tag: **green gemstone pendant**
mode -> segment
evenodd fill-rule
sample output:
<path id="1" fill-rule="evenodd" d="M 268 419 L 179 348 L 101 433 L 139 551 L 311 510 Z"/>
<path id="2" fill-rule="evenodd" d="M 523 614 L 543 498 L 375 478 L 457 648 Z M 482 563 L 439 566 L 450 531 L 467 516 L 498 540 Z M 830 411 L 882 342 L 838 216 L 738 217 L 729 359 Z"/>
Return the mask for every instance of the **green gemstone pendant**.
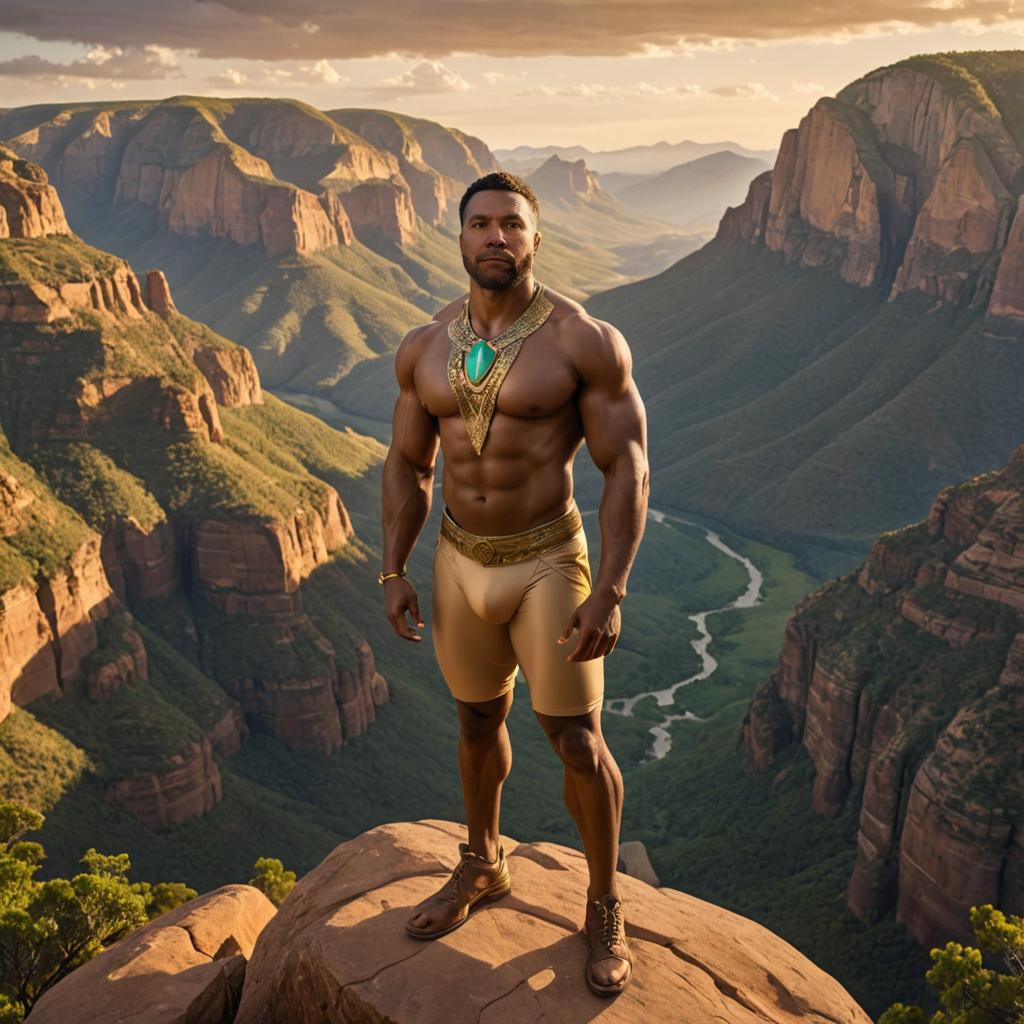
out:
<path id="1" fill-rule="evenodd" d="M 495 359 L 495 351 L 482 339 L 478 339 L 466 355 L 465 362 L 466 370 L 469 380 L 475 384 L 483 378 L 492 365 Z"/>

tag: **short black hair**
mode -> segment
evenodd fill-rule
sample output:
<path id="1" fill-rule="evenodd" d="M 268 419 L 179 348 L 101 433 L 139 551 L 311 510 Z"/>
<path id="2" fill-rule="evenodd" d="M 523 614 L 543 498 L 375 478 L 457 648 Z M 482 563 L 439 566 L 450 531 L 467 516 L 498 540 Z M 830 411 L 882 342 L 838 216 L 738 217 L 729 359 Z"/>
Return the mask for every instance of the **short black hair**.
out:
<path id="1" fill-rule="evenodd" d="M 517 193 L 525 198 L 534 214 L 535 220 L 539 225 L 539 203 L 536 195 L 532 189 L 522 178 L 504 171 L 499 171 L 490 173 L 479 178 L 469 185 L 460 201 L 459 207 L 460 227 L 464 222 L 464 211 L 471 197 L 480 191 L 491 190 L 499 190 Z"/>

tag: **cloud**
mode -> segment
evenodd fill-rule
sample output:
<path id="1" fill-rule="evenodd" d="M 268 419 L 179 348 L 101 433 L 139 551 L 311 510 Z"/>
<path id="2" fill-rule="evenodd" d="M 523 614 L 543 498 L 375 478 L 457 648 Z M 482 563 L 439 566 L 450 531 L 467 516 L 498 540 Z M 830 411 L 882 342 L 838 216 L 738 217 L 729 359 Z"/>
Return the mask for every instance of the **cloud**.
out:
<path id="1" fill-rule="evenodd" d="M 350 0 L 119 0 L 4 0 L 0 8 L 0 28 L 44 41 L 76 42 L 125 49 L 153 44 L 218 59 L 306 60 L 361 58 L 393 54 L 438 61 L 456 52 L 488 54 L 501 57 L 567 55 L 577 56 L 676 55 L 703 49 L 797 39 L 849 39 L 857 36 L 950 26 L 1022 30 L 1012 0 L 905 0 L 897 5 L 888 0 L 800 0 L 771 4 L 756 0 L 707 3 L 694 0 L 603 0 L 597 17 L 577 0 L 523 0 L 500 8 L 500 31 L 496 27 L 494 7 L 475 0 L 445 0 L 428 8 L 419 0 L 393 0 L 389 4 Z"/>
<path id="2" fill-rule="evenodd" d="M 725 85 L 708 89 L 709 94 L 726 98 L 742 98 L 747 99 L 754 98 L 778 101 L 779 97 L 770 91 L 761 83 L 753 82 L 749 83 Z"/>
<path id="3" fill-rule="evenodd" d="M 791 91 L 798 94 L 824 95 L 827 92 L 825 86 L 813 81 L 801 81 L 793 80 L 791 83 Z"/>
<path id="4" fill-rule="evenodd" d="M 315 85 L 342 85 L 348 83 L 350 79 L 339 74 L 335 68 L 325 59 L 312 64 L 302 64 L 291 67 L 274 66 L 262 68 L 252 73 L 244 72 L 234 68 L 228 68 L 216 74 L 207 76 L 204 80 L 206 84 L 229 89 L 287 85 L 292 86 Z"/>
<path id="5" fill-rule="evenodd" d="M 95 46 L 80 59 L 66 63 L 51 61 L 35 55 L 27 55 L 0 62 L 0 75 L 46 81 L 89 80 L 119 81 L 130 80 L 158 80 L 184 77 L 174 52 L 166 47 L 151 44 L 142 46 L 118 47 Z"/>
<path id="6" fill-rule="evenodd" d="M 378 83 L 362 90 L 379 98 L 394 98 L 411 95 L 423 95 L 469 91 L 472 87 L 466 80 L 439 61 L 424 60 L 420 62 L 396 77 L 383 79 Z"/>
<path id="7" fill-rule="evenodd" d="M 693 83 L 685 83 L 667 86 L 655 85 L 644 81 L 627 85 L 610 85 L 599 83 L 579 83 L 569 86 L 534 86 L 516 93 L 516 97 L 529 98 L 579 98 L 591 100 L 618 100 L 671 98 L 676 99 L 687 96 L 698 96 L 704 93 L 700 85 Z"/>

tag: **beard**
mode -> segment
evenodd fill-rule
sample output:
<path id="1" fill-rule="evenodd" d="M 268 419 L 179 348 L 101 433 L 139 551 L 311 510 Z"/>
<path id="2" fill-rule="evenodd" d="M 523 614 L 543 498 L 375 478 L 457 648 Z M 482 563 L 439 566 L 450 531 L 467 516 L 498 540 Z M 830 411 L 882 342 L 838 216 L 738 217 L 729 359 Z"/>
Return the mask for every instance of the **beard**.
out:
<path id="1" fill-rule="evenodd" d="M 533 253 L 526 253 L 520 262 L 515 263 L 510 259 L 506 265 L 495 263 L 479 263 L 463 254 L 462 261 L 467 273 L 482 289 L 499 292 L 509 290 L 521 284 L 532 271 L 533 265 Z"/>

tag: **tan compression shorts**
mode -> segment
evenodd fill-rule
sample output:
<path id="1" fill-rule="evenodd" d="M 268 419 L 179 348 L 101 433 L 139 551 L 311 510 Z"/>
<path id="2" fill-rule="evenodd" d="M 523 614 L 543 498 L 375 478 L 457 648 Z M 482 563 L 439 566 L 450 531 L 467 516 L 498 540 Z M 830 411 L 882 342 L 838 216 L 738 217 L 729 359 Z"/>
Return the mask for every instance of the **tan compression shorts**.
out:
<path id="1" fill-rule="evenodd" d="M 533 710 L 551 716 L 583 715 L 602 705 L 604 689 L 604 657 L 574 663 L 565 660 L 575 648 L 580 633 L 575 630 L 563 645 L 557 642 L 574 609 L 591 593 L 592 585 L 585 532 L 581 526 L 570 538 L 520 562 L 486 566 L 464 554 L 441 533 L 434 554 L 431 636 L 439 666 L 453 697 L 466 702 L 489 701 L 513 690 L 518 666 L 528 682 Z"/>

